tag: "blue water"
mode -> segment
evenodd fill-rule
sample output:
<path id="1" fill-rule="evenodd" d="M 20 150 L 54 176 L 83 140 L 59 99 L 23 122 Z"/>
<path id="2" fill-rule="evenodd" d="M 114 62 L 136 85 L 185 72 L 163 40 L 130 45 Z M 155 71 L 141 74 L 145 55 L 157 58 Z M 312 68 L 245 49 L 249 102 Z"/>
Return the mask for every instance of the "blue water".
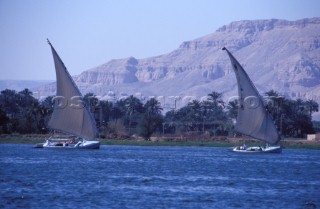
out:
<path id="1" fill-rule="evenodd" d="M 148 147 L 126 146 L 101 146 L 100 150 L 42 149 L 33 149 L 31 145 L 0 145 L 0 208 L 122 208 L 257 208 L 320 208 L 320 150 L 295 150 L 285 149 L 282 154 L 242 154 L 230 152 L 225 148 L 193 147 Z"/>

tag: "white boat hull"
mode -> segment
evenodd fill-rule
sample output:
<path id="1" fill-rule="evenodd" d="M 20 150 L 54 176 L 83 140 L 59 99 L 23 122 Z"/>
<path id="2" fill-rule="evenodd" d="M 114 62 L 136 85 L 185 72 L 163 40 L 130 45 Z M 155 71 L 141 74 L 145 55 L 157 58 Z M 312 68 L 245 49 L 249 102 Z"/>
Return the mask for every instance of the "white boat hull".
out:
<path id="1" fill-rule="evenodd" d="M 98 141 L 81 141 L 83 142 L 78 142 L 74 147 L 74 148 L 83 149 L 99 149 L 100 147 L 100 142 Z"/>
<path id="2" fill-rule="evenodd" d="M 65 148 L 82 149 L 99 149 L 100 147 L 100 142 L 98 141 L 85 141 L 87 140 L 79 141 L 79 142 L 75 144 L 71 144 L 63 142 L 51 142 L 47 140 L 45 143 L 36 144 L 34 147 L 35 148 Z"/>
<path id="3" fill-rule="evenodd" d="M 242 153 L 282 153 L 282 147 L 280 146 L 276 146 L 258 147 L 247 147 L 237 146 L 232 149 L 232 151 Z"/>

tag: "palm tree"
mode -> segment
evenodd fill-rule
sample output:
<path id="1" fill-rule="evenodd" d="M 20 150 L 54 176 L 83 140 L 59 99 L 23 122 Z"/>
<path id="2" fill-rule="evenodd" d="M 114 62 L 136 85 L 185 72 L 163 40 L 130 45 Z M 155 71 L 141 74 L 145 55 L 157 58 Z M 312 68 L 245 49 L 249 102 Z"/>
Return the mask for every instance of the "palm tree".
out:
<path id="1" fill-rule="evenodd" d="M 126 111 L 126 105 L 124 100 L 120 100 L 116 102 L 112 109 L 111 114 L 112 119 L 116 120 L 115 121 L 116 124 L 117 122 L 117 120 L 121 118 L 125 115 Z"/>
<path id="2" fill-rule="evenodd" d="M 42 105 L 45 109 L 46 113 L 49 115 L 51 114 L 53 110 L 54 104 L 53 98 L 54 98 L 53 96 L 49 96 L 47 97 L 43 100 L 41 104 L 42 104 Z"/>
<path id="3" fill-rule="evenodd" d="M 201 102 L 197 100 L 192 100 L 192 101 L 188 103 L 189 104 L 187 105 L 193 109 L 193 111 L 197 112 L 201 111 L 202 107 Z"/>
<path id="4" fill-rule="evenodd" d="M 314 112 L 318 112 L 319 110 L 319 104 L 315 101 L 312 99 L 310 99 L 306 101 L 305 104 L 306 107 L 309 112 L 309 117 L 312 118 L 312 113 Z"/>
<path id="5" fill-rule="evenodd" d="M 306 111 L 305 107 L 305 103 L 302 99 L 298 98 L 300 99 L 296 99 L 294 102 L 295 110 L 300 113 L 301 112 L 302 112 Z"/>
<path id="6" fill-rule="evenodd" d="M 90 112 L 94 112 L 95 111 L 95 107 L 97 107 L 99 103 L 99 101 L 97 97 L 92 93 L 88 93 L 84 95 L 83 100 L 86 107 L 87 105 L 87 109 L 88 108 Z"/>
<path id="7" fill-rule="evenodd" d="M 0 104 L 0 134 L 5 133 L 9 130 L 7 130 L 7 125 L 9 121 L 9 118 L 7 117 L 6 113 L 2 108 Z"/>
<path id="8" fill-rule="evenodd" d="M 140 119 L 139 122 L 138 129 L 138 133 L 146 140 L 150 140 L 151 135 L 158 129 L 160 129 L 162 125 L 163 127 L 163 132 L 164 130 L 163 116 L 160 114 L 152 114 L 144 113 Z"/>
<path id="9" fill-rule="evenodd" d="M 164 131 L 163 115 L 162 117 L 161 113 L 163 109 L 160 102 L 155 98 L 152 98 L 148 100 L 144 106 L 145 111 L 146 111 L 142 116 L 139 121 L 138 130 L 139 134 L 147 140 L 150 140 L 151 135 L 158 129 L 162 126 L 163 126 L 163 133 Z"/>
<path id="10" fill-rule="evenodd" d="M 125 99 L 125 104 L 126 112 L 129 116 L 129 133 L 131 132 L 131 128 L 132 116 L 135 114 L 133 113 L 140 112 L 142 109 L 142 104 L 139 99 L 135 97 L 132 95 L 129 96 L 129 97 Z"/>
<path id="11" fill-rule="evenodd" d="M 212 105 L 210 101 L 202 101 L 201 104 L 202 120 L 202 131 L 205 132 L 205 123 L 207 124 L 206 126 L 210 125 L 208 123 L 208 121 L 211 121 L 209 120 L 213 118 L 210 116 L 213 112 L 212 107 Z"/>
<path id="12" fill-rule="evenodd" d="M 202 122 L 202 131 L 204 128 L 204 119 L 203 121 L 204 115 L 201 113 L 203 113 L 202 104 L 200 101 L 196 100 L 192 100 L 192 101 L 188 103 L 187 108 L 189 108 L 190 111 L 187 112 L 187 118 L 190 124 L 189 124 L 191 129 L 194 130 L 199 130 L 200 128 L 201 120 Z"/>
<path id="13" fill-rule="evenodd" d="M 267 95 L 266 102 L 267 103 L 266 105 L 268 110 L 271 114 L 276 124 L 279 128 L 282 126 L 281 117 L 283 117 L 283 112 L 284 105 L 286 101 L 284 97 L 282 96 L 277 92 L 273 90 L 271 90 L 265 93 L 266 97 Z"/>
<path id="14" fill-rule="evenodd" d="M 26 88 L 26 89 L 23 90 L 18 93 L 18 97 L 19 99 L 18 101 L 21 106 L 24 107 L 30 106 L 33 102 L 35 102 L 36 99 L 32 96 L 33 94 L 30 90 Z"/>
<path id="15" fill-rule="evenodd" d="M 26 97 L 29 97 L 33 95 L 32 91 L 28 90 L 30 89 L 25 88 L 25 89 L 19 92 L 19 94 L 20 94 Z"/>
<path id="16" fill-rule="evenodd" d="M 0 104 L 6 113 L 9 118 L 15 118 L 15 116 L 19 111 L 19 107 L 17 101 L 17 92 L 14 90 L 4 89 L 6 90 L 1 91 L 0 100 Z"/>
<path id="17" fill-rule="evenodd" d="M 230 118 L 235 119 L 236 119 L 238 114 L 239 104 L 238 100 L 232 100 L 234 101 L 230 101 L 227 106 L 228 114 Z"/>
<path id="18" fill-rule="evenodd" d="M 112 116 L 112 114 L 111 114 L 114 108 L 113 103 L 108 101 L 99 101 L 99 109 L 100 111 L 99 116 L 99 120 L 100 124 L 105 123 L 107 123 L 110 119 Z"/>
<path id="19" fill-rule="evenodd" d="M 148 114 L 160 114 L 163 109 L 161 106 L 161 104 L 156 98 L 152 98 L 148 100 L 144 106 Z"/>
<path id="20" fill-rule="evenodd" d="M 212 102 L 213 106 L 213 107 L 217 108 L 216 107 L 224 108 L 224 103 L 222 99 L 222 93 L 220 93 L 213 91 L 212 93 L 208 94 L 208 101 Z"/>
<path id="21" fill-rule="evenodd" d="M 277 111 L 278 113 L 280 106 L 281 108 L 282 102 L 283 104 L 284 97 L 282 96 L 277 92 L 273 90 L 271 90 L 267 92 L 264 94 L 268 97 L 266 99 L 267 105 L 271 108 L 275 108 Z"/>

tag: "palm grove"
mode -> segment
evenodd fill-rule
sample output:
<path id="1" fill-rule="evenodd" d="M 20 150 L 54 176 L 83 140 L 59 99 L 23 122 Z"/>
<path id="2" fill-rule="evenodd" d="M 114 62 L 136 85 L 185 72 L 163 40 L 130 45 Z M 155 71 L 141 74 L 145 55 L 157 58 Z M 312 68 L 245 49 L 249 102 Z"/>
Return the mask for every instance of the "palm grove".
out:
<path id="1" fill-rule="evenodd" d="M 234 123 L 236 120 L 238 109 L 238 103 L 236 99 L 227 103 L 222 100 L 222 94 L 217 92 L 211 92 L 205 101 L 193 100 L 189 102 L 184 106 L 180 108 L 172 108 L 163 115 L 163 108 L 160 102 L 155 98 L 151 98 L 146 101 L 142 101 L 132 95 L 117 101 L 107 101 L 99 100 L 91 93 L 85 95 L 83 99 L 84 103 L 88 107 L 95 117 L 100 137 L 115 138 L 130 138 L 130 136 L 138 135 L 149 141 L 152 135 L 168 136 L 191 135 L 196 137 L 209 136 L 235 136 Z M 31 91 L 27 89 L 19 92 L 7 89 L 0 92 L 0 134 L 7 134 L 13 133 L 28 134 L 32 133 L 41 134 L 46 134 L 50 131 L 47 125 L 53 110 L 54 101 L 54 97 L 50 96 L 42 100 L 34 98 Z M 293 100 L 280 96 L 278 92 L 272 90 L 265 93 L 266 98 L 265 102 L 267 110 L 271 113 L 276 124 L 279 130 L 284 137 L 303 137 L 307 134 L 313 133 L 316 131 L 312 122 L 312 113 L 319 111 L 319 105 L 313 100 L 302 101 L 301 99 Z"/>

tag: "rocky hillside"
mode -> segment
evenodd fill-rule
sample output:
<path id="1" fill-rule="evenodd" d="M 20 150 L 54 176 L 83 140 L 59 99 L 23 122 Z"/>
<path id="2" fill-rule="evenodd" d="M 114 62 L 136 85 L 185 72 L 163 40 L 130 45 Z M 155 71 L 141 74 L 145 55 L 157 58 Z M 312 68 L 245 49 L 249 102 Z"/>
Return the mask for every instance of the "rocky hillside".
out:
<path id="1" fill-rule="evenodd" d="M 194 40 L 183 42 L 179 48 L 167 54 L 138 60 L 133 57 L 122 59 L 113 60 L 94 68 L 88 70 L 74 77 L 76 82 L 84 93 L 93 91 L 96 95 L 105 96 L 120 97 L 124 95 L 162 96 L 163 100 L 172 96 L 179 96 L 183 99 L 200 98 L 213 91 L 222 92 L 226 99 L 236 94 L 236 79 L 232 71 L 229 58 L 221 48 L 225 46 L 229 49 L 243 66 L 261 93 L 272 89 L 292 98 L 315 99 L 320 103 L 320 18 L 311 18 L 292 21 L 274 19 L 268 20 L 248 20 L 233 22 L 218 29 L 213 33 Z M 53 95 L 56 87 L 52 83 L 36 90 L 41 95 Z"/>

